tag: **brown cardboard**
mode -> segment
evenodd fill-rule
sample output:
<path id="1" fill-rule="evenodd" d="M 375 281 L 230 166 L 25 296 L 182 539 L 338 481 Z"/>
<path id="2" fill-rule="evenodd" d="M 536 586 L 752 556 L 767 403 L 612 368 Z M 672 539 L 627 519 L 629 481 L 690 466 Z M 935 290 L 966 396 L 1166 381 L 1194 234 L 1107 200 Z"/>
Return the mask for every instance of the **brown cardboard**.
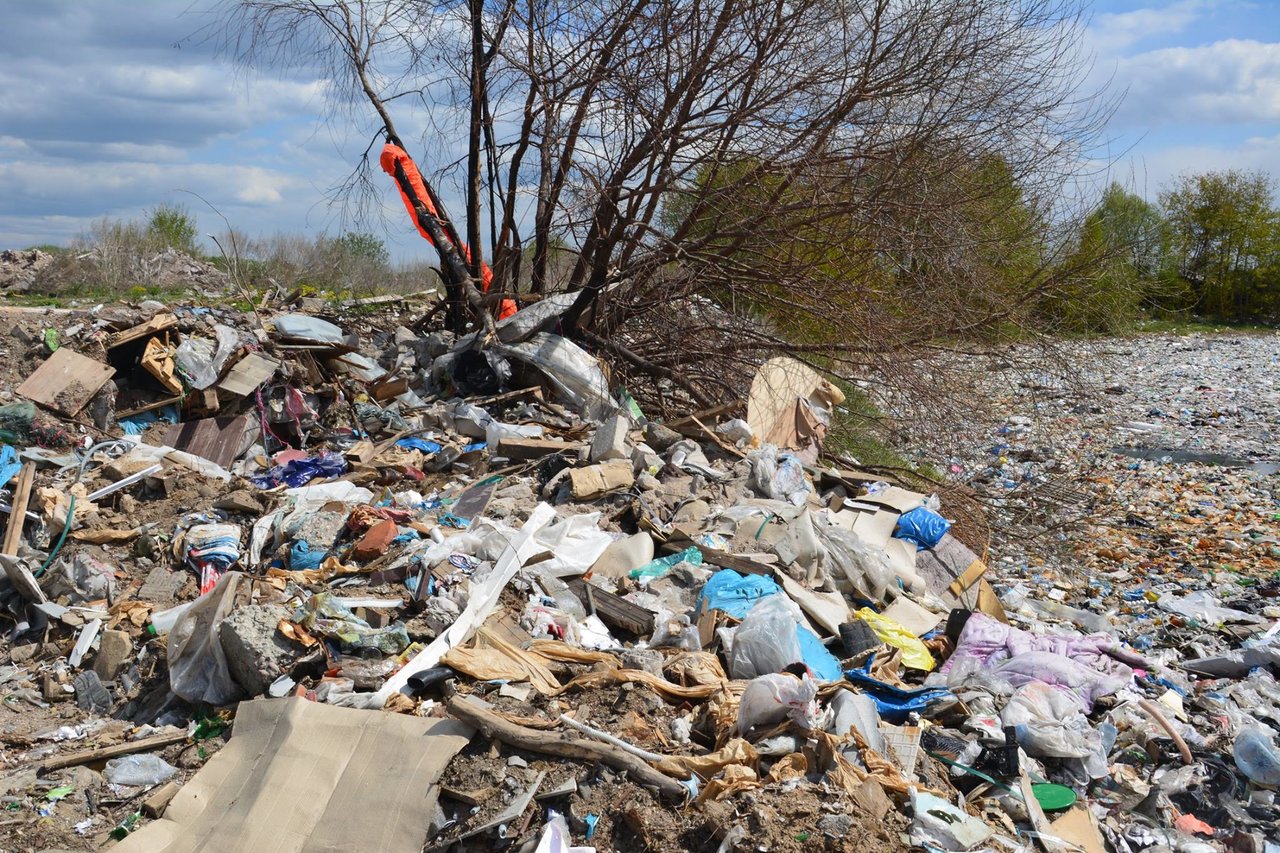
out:
<path id="1" fill-rule="evenodd" d="M 119 853 L 183 853 L 187 851 L 251 850 L 255 853 L 301 853 L 305 851 L 421 851 L 438 794 L 437 782 L 449 760 L 469 742 L 472 729 L 461 721 L 343 708 L 293 698 L 256 700 L 239 704 L 232 737 L 176 795 L 161 819 L 147 825 L 112 848 Z"/>

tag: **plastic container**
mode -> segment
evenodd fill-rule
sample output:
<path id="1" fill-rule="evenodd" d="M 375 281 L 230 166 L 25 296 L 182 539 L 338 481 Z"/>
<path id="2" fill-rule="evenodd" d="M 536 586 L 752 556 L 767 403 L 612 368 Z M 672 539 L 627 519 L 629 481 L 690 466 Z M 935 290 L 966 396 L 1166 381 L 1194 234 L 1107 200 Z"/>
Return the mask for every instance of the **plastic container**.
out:
<path id="1" fill-rule="evenodd" d="M 169 633 L 177 621 L 195 602 L 184 603 L 168 609 L 152 613 L 149 630 L 152 635 L 157 636 Z"/>
<path id="2" fill-rule="evenodd" d="M 1236 737 L 1233 747 L 1233 756 L 1238 769 L 1253 782 L 1257 784 L 1272 787 L 1280 786 L 1280 753 L 1275 742 L 1275 732 L 1265 725 L 1253 724 L 1242 729 Z"/>

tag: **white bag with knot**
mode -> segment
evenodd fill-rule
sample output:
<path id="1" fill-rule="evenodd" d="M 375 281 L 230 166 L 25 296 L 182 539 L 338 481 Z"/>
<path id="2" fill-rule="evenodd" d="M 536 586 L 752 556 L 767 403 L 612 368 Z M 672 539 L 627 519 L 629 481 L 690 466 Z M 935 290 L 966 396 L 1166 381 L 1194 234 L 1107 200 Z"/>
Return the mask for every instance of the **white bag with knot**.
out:
<path id="1" fill-rule="evenodd" d="M 758 601 L 736 629 L 729 657 L 730 677 L 734 679 L 750 679 L 760 675 L 778 673 L 790 664 L 804 661 L 796 631 L 797 625 L 804 624 L 804 618 L 797 605 L 783 593 L 776 593 Z"/>

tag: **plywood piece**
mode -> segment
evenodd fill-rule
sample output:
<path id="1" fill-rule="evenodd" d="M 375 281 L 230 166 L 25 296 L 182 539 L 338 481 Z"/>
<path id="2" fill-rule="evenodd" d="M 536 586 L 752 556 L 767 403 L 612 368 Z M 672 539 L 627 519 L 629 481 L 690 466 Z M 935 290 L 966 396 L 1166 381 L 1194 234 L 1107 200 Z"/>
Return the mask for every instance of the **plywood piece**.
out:
<path id="1" fill-rule="evenodd" d="M 61 346 L 30 376 L 18 387 L 17 394 L 38 404 L 68 417 L 74 417 L 115 373 L 116 369 Z"/>
<path id="2" fill-rule="evenodd" d="M 237 396 L 243 397 L 252 393 L 271 378 L 280 366 L 279 361 L 255 352 L 248 355 L 235 364 L 227 374 L 217 385 L 218 389 Z"/>
<path id="3" fill-rule="evenodd" d="M 252 444 L 254 420 L 249 414 L 236 417 L 209 418 L 185 422 L 171 426 L 163 437 L 164 444 L 211 461 L 224 468 L 228 468 Z"/>
<path id="4" fill-rule="evenodd" d="M 125 330 L 111 337 L 107 344 L 107 349 L 114 349 L 125 344 L 140 340 L 170 329 L 176 328 L 178 321 L 175 315 L 167 313 L 161 313 L 155 315 L 148 321 Z"/>

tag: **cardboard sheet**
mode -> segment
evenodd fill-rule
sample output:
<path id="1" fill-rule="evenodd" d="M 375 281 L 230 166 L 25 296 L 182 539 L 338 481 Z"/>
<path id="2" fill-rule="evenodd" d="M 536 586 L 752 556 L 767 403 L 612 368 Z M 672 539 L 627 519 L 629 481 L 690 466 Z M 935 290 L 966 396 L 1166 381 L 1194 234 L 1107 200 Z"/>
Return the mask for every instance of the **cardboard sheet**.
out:
<path id="1" fill-rule="evenodd" d="M 301 853 L 305 851 L 422 851 L 438 794 L 437 781 L 449 761 L 469 740 L 473 730 L 461 721 L 348 709 L 293 698 L 260 699 L 240 704 L 230 741 L 179 791 L 163 816 L 113 847 L 119 853 L 169 853 L 242 850 L 257 853 Z"/>

